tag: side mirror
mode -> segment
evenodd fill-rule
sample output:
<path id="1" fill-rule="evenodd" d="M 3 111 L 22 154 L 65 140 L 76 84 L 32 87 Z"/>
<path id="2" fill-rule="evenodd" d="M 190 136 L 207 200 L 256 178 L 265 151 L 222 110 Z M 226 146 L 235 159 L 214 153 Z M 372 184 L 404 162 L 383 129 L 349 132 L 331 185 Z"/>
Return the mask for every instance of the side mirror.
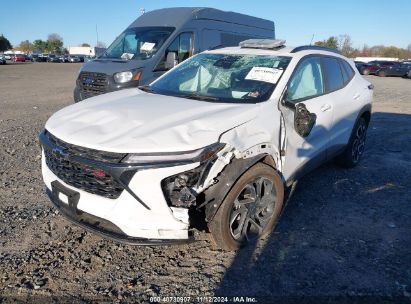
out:
<path id="1" fill-rule="evenodd" d="M 295 130 L 299 135 L 303 137 L 307 137 L 310 133 L 316 121 L 316 114 L 312 113 L 309 112 L 306 108 L 305 104 L 301 103 L 297 103 L 295 108 L 294 125 Z"/>
<path id="2" fill-rule="evenodd" d="M 178 64 L 177 58 L 177 54 L 174 52 L 168 52 L 166 57 L 165 68 L 167 70 L 172 68 Z"/>

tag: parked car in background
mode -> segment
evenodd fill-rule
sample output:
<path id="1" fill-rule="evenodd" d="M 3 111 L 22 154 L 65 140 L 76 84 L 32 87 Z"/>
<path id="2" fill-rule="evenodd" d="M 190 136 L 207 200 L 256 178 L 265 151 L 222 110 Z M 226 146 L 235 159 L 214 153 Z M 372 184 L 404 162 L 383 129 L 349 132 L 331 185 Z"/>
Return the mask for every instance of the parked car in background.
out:
<path id="1" fill-rule="evenodd" d="M 0 65 L 5 65 L 6 63 L 6 59 L 4 55 L 0 55 Z"/>
<path id="2" fill-rule="evenodd" d="M 15 62 L 25 62 L 26 60 L 26 59 L 25 55 L 19 54 L 15 54 L 13 57 L 12 61 Z"/>
<path id="3" fill-rule="evenodd" d="M 33 59 L 31 55 L 24 55 L 25 57 L 26 62 L 29 61 L 27 62 L 32 62 L 33 60 Z"/>
<path id="4" fill-rule="evenodd" d="M 179 243 L 190 239 L 189 229 L 206 222 L 217 246 L 230 250 L 236 250 L 244 243 L 257 241 L 259 237 L 269 235 L 279 218 L 284 205 L 284 189 L 307 172 L 335 157 L 341 166 L 351 168 L 358 164 L 364 151 L 367 129 L 371 116 L 373 85 L 361 76 L 351 61 L 331 49 L 316 46 L 286 47 L 283 40 L 252 39 L 242 42 L 241 46 L 205 51 L 185 61 L 149 85 L 98 96 L 60 110 L 49 119 L 40 135 L 42 150 L 42 172 L 48 195 L 60 213 L 79 225 L 102 236 L 120 241 L 145 245 Z"/>
<path id="5" fill-rule="evenodd" d="M 411 69 L 411 63 L 396 63 L 396 64 L 380 68 L 377 72 L 376 75 L 381 76 L 379 77 L 394 76 L 406 77 Z"/>
<path id="6" fill-rule="evenodd" d="M 61 55 L 60 54 L 59 59 L 61 63 L 69 62 L 69 60 L 68 55 Z"/>
<path id="7" fill-rule="evenodd" d="M 361 72 L 361 69 L 367 64 L 364 62 L 358 61 L 354 61 L 356 67 L 359 72 Z"/>
<path id="8" fill-rule="evenodd" d="M 408 75 L 408 79 L 409 77 L 411 80 L 411 70 L 409 70 L 408 73 L 407 77 Z"/>
<path id="9" fill-rule="evenodd" d="M 396 64 L 398 62 L 392 61 L 384 61 L 374 60 L 376 61 L 371 61 L 364 65 L 361 69 L 360 73 L 363 75 L 376 75 L 376 74 L 380 69 L 384 67 L 388 67 Z"/>
<path id="10" fill-rule="evenodd" d="M 13 55 L 9 54 L 5 54 L 4 56 L 6 60 L 12 60 Z"/>
<path id="11" fill-rule="evenodd" d="M 31 54 L 31 57 L 33 62 L 37 62 L 37 58 L 39 57 L 39 54 Z"/>
<path id="12" fill-rule="evenodd" d="M 60 61 L 59 57 L 54 54 L 49 54 L 47 60 L 47 62 L 52 62 L 56 63 L 60 62 Z"/>
<path id="13" fill-rule="evenodd" d="M 88 62 L 94 60 L 95 58 L 95 56 L 84 56 L 84 62 Z"/>
<path id="14" fill-rule="evenodd" d="M 68 62 L 72 63 L 76 63 L 81 62 L 79 57 L 78 56 L 70 55 L 68 58 Z"/>
<path id="15" fill-rule="evenodd" d="M 37 58 L 36 57 L 36 62 L 47 62 L 48 56 L 48 54 L 39 54 Z"/>

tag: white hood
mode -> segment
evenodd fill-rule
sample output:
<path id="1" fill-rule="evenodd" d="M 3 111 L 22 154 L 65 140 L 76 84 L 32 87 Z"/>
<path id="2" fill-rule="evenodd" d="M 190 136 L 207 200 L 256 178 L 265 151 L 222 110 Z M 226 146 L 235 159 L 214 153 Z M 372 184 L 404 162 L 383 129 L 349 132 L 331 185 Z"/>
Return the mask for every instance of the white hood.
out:
<path id="1" fill-rule="evenodd" d="M 186 151 L 200 148 L 218 141 L 221 134 L 230 129 L 255 118 L 259 105 L 253 104 L 241 104 L 217 103 L 146 93 L 136 89 L 129 89 L 98 96 L 67 107 L 54 114 L 46 123 L 46 129 L 54 135 L 64 141 L 72 144 L 104 151 L 124 153 L 153 152 L 167 152 Z"/>

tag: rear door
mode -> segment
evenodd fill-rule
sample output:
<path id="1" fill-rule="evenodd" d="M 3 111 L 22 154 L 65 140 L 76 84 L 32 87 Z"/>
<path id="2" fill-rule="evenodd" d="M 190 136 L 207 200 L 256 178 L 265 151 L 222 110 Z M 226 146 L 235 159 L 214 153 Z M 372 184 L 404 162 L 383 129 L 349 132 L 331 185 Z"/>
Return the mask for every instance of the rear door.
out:
<path id="1" fill-rule="evenodd" d="M 291 77 L 287 86 L 287 92 L 281 105 L 281 111 L 283 115 L 283 122 L 285 133 L 282 137 L 282 158 L 283 174 L 286 180 L 296 178 L 320 164 L 326 160 L 326 152 L 329 145 L 330 134 L 329 133 L 332 123 L 332 117 L 333 109 L 331 95 L 325 95 L 325 84 L 323 72 L 321 66 L 321 58 L 318 56 L 309 56 L 301 59 Z M 305 113 L 304 107 L 307 111 L 305 114 L 311 115 L 315 120 L 310 131 L 306 134 L 301 134 L 299 127 L 300 125 L 298 116 Z"/>
<path id="2" fill-rule="evenodd" d="M 359 111 L 363 104 L 362 101 L 368 92 L 368 88 L 365 86 L 361 86 L 353 80 L 355 72 L 347 61 L 343 59 L 330 56 L 322 57 L 322 64 L 325 75 L 327 75 L 326 90 L 332 97 L 332 103 L 334 110 L 332 120 L 332 125 L 330 129 L 330 144 L 327 157 L 330 158 L 345 147 L 348 142 Z"/>

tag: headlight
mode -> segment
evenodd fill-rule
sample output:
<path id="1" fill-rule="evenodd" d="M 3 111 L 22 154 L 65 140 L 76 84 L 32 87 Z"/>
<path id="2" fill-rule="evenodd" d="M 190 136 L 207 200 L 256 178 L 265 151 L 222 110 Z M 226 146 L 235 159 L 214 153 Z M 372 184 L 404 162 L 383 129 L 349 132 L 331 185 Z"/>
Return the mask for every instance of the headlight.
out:
<path id="1" fill-rule="evenodd" d="M 185 152 L 165 153 L 152 153 L 130 154 L 125 157 L 122 161 L 123 163 L 136 164 L 159 163 L 173 163 L 177 162 L 190 163 L 203 162 L 207 160 L 213 156 L 223 148 L 225 144 L 221 143 L 216 143 L 200 149 Z"/>
<path id="2" fill-rule="evenodd" d="M 114 79 L 116 83 L 125 83 L 131 81 L 131 80 L 133 77 L 133 73 L 130 71 L 126 71 L 124 72 L 115 73 L 114 75 Z"/>

